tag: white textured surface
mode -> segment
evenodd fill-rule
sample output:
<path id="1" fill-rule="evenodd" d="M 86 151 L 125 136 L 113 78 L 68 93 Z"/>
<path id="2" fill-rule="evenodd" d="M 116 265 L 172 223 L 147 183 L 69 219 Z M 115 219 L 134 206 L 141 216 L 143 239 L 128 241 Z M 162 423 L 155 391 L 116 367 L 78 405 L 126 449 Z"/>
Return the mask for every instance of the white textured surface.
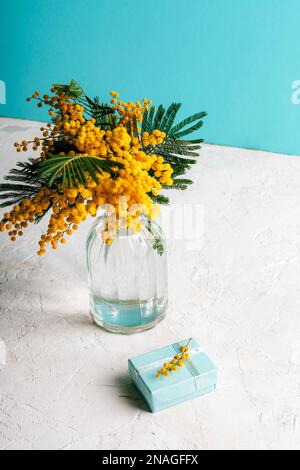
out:
<path id="1" fill-rule="evenodd" d="M 88 296 L 83 243 L 90 223 L 85 224 L 71 243 L 58 252 L 39 258 L 34 254 L 41 226 L 32 227 L 18 244 L 12 244 L 1 233 L 0 274 L 0 340 L 5 341 L 7 356 L 6 366 L 0 363 L 0 449 L 182 449 L 275 449 L 300 448 L 300 313 L 300 158 L 215 146 L 205 146 L 198 165 L 193 170 L 194 187 L 185 193 L 172 193 L 173 202 L 196 202 L 204 206 L 204 243 L 200 252 L 188 251 L 185 243 L 171 241 L 169 248 L 170 295 L 171 303 L 168 316 L 160 325 L 146 333 L 127 337 L 106 333 L 91 324 L 88 313 Z M 196 335 L 219 368 L 219 386 L 215 393 L 154 415 L 150 414 L 128 379 L 126 358 L 191 335 Z M 9 146 L 16 140 L 34 135 L 38 124 L 2 119 L 0 123 L 0 171 L 3 176 L 19 157 Z"/>

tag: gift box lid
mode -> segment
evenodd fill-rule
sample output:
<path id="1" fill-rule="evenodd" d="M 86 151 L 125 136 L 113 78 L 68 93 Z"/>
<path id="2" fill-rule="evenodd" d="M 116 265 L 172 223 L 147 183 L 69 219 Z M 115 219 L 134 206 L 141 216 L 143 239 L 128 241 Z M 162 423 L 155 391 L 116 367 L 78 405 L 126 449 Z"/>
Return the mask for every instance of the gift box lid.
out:
<path id="1" fill-rule="evenodd" d="M 144 396 L 152 411 L 156 411 L 176 404 L 180 402 L 203 394 L 213 390 L 216 386 L 217 370 L 211 360 L 203 351 L 198 341 L 194 338 L 181 341 L 141 355 L 133 358 L 129 359 L 129 371 L 136 385 Z M 175 354 L 181 353 L 181 346 L 186 346 L 189 342 L 189 359 L 185 360 L 183 366 L 178 368 L 168 376 L 164 376 L 156 377 L 157 370 L 161 368 L 165 362 L 170 362 L 173 358 Z"/>

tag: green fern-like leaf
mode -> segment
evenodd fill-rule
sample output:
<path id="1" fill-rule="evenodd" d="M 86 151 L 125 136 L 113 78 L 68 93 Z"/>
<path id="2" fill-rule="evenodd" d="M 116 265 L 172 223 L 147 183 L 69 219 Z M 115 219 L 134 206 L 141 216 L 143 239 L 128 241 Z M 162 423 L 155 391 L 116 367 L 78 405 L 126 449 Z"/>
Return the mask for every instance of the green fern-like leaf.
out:
<path id="1" fill-rule="evenodd" d="M 153 249 L 161 256 L 162 256 L 164 252 L 164 247 L 161 238 L 157 237 L 154 240 L 153 245 Z"/>
<path id="2" fill-rule="evenodd" d="M 141 129 L 141 132 L 147 132 L 151 133 L 153 128 L 153 121 L 155 110 L 154 106 L 152 106 L 149 110 L 144 113 L 143 118 Z"/>
<path id="3" fill-rule="evenodd" d="M 173 139 L 169 138 L 171 139 L 166 139 L 163 143 L 157 146 L 147 148 L 146 152 L 150 154 L 157 154 L 163 156 L 164 160 L 172 166 L 174 172 L 172 177 L 176 177 L 185 173 L 190 169 L 192 165 L 196 163 L 196 157 L 198 157 L 200 147 L 199 142 L 203 140 L 191 141 L 182 141 Z"/>
<path id="4" fill-rule="evenodd" d="M 165 132 L 167 135 L 173 124 L 177 114 L 181 106 L 181 103 L 173 103 L 166 109 L 160 104 L 155 114 L 155 108 L 151 107 L 149 111 L 144 114 L 141 128 L 142 132 L 146 132 L 152 133 L 154 129 L 158 129 Z"/>
<path id="5" fill-rule="evenodd" d="M 173 124 L 177 114 L 181 106 L 181 103 L 172 103 L 166 111 L 161 122 L 161 125 L 159 129 L 163 131 L 168 135 L 169 132 Z"/>
<path id="6" fill-rule="evenodd" d="M 205 112 L 201 112 L 193 115 L 185 119 L 176 125 L 170 130 L 169 135 L 172 136 L 177 139 L 185 135 L 187 135 L 193 132 L 198 129 L 203 125 L 203 121 L 201 120 L 208 114 Z M 192 123 L 196 123 L 194 125 L 189 128 L 184 130 L 184 128 L 190 124 Z M 181 131 L 182 129 L 182 132 L 178 132 Z"/>
<path id="7" fill-rule="evenodd" d="M 165 114 L 165 107 L 164 109 L 163 105 L 159 105 L 159 106 L 154 117 L 153 124 L 153 128 L 152 130 L 156 129 L 160 129 L 162 124 L 163 118 Z"/>
<path id="8" fill-rule="evenodd" d="M 164 205 L 168 205 L 170 202 L 169 198 L 165 196 L 160 194 L 158 196 L 154 196 L 151 192 L 150 196 L 153 202 L 157 204 Z"/>
<path id="9" fill-rule="evenodd" d="M 23 199 L 32 199 L 41 189 L 47 185 L 47 180 L 39 177 L 37 170 L 37 165 L 35 159 L 30 159 L 26 162 L 18 162 L 16 168 L 10 170 L 9 174 L 4 179 L 10 182 L 0 184 L 0 198 L 1 202 L 0 207 L 8 207 L 12 205 L 17 204 Z"/>
<path id="10" fill-rule="evenodd" d="M 114 110 L 109 106 L 100 103 L 99 97 L 95 97 L 93 101 L 86 95 L 83 96 L 85 97 L 81 100 L 81 104 L 85 107 L 85 110 L 89 110 L 90 114 L 96 121 L 96 125 L 101 128 L 105 130 L 109 129 L 113 129 L 116 125 L 116 119 Z"/>
<path id="11" fill-rule="evenodd" d="M 164 185 L 164 189 L 169 189 L 186 190 L 192 183 L 193 185 L 193 181 L 189 179 L 181 178 L 176 178 L 178 179 L 173 179 L 173 184 L 172 186 L 168 186 Z"/>
<path id="12" fill-rule="evenodd" d="M 184 174 L 196 163 L 196 159 L 191 159 L 178 157 L 171 155 L 165 154 L 164 156 L 164 160 L 171 165 L 174 171 L 172 175 L 173 178 L 177 178 L 176 177 Z"/>
<path id="13" fill-rule="evenodd" d="M 153 249 L 161 256 L 163 255 L 164 251 L 164 245 L 162 240 L 161 233 L 156 229 L 155 228 L 150 220 L 148 220 L 146 224 L 146 227 L 151 234 L 153 238 Z"/>
<path id="14" fill-rule="evenodd" d="M 76 99 L 80 97 L 85 96 L 85 94 L 82 88 L 76 81 L 72 79 L 70 83 L 71 84 L 55 84 L 54 86 L 58 92 L 61 92 L 66 94 L 71 97 L 71 98 Z"/>
<path id="15" fill-rule="evenodd" d="M 194 157 L 194 158 L 198 157 L 201 146 L 197 143 L 198 144 L 192 144 L 192 143 L 174 139 L 172 138 L 168 138 L 161 144 L 155 147 L 155 153 L 162 155 L 165 154 L 174 155 L 179 156 L 177 155 L 188 157 Z"/>
<path id="16" fill-rule="evenodd" d="M 78 186 L 78 184 L 87 185 L 87 175 L 89 175 L 97 184 L 99 181 L 96 173 L 101 173 L 106 172 L 112 175 L 116 175 L 116 169 L 123 168 L 122 164 L 114 161 L 93 156 L 77 156 L 69 155 L 65 156 L 55 155 L 38 164 L 38 175 L 42 178 L 49 178 L 49 184 L 50 188 L 57 180 L 64 187 L 69 187 Z"/>

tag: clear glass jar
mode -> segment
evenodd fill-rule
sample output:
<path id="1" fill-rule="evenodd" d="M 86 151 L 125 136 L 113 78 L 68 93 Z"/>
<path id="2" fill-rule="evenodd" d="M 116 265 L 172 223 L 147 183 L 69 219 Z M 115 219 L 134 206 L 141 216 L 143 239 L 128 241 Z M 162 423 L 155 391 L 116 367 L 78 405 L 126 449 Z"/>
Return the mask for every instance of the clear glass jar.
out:
<path id="1" fill-rule="evenodd" d="M 138 233 L 122 228 L 116 235 L 111 245 L 107 245 L 100 237 L 105 226 L 106 214 L 102 214 L 96 221 L 90 230 L 87 241 L 87 260 L 90 290 L 90 309 L 93 322 L 109 331 L 119 333 L 131 333 L 144 331 L 153 327 L 165 317 L 168 303 L 167 266 L 164 234 L 159 225 L 144 218 L 142 230 Z"/>

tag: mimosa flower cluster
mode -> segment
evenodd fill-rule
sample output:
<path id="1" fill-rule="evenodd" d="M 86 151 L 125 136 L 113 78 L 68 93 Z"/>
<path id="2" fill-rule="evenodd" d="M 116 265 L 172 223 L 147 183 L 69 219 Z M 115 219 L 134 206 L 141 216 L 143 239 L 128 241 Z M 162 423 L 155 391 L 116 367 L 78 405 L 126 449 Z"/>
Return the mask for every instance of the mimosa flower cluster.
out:
<path id="1" fill-rule="evenodd" d="M 181 346 L 181 352 L 180 354 L 176 354 L 170 362 L 166 362 L 163 364 L 163 368 L 159 369 L 156 374 L 158 378 L 162 375 L 168 376 L 172 371 L 176 371 L 178 367 L 182 367 L 184 365 L 184 361 L 188 359 L 189 357 L 189 345 L 191 340 L 190 338 L 187 345 L 185 345 Z"/>
<path id="2" fill-rule="evenodd" d="M 50 121 L 40 128 L 41 134 L 32 140 L 24 140 L 14 144 L 17 152 L 32 152 L 28 161 L 18 163 L 18 169 L 13 169 L 6 178 L 14 183 L 0 184 L 0 201 L 5 200 L 0 207 L 12 206 L 0 220 L 0 232 L 6 231 L 13 242 L 23 235 L 27 226 L 49 216 L 47 231 L 40 236 L 38 254 L 43 255 L 49 245 L 56 250 L 60 244 L 65 244 L 68 237 L 78 230 L 78 225 L 90 216 L 95 217 L 100 207 L 108 208 L 113 217 L 108 216 L 106 226 L 100 235 L 107 245 L 111 244 L 122 226 L 134 232 L 140 232 L 144 215 L 150 221 L 159 215 L 159 203 L 167 203 L 167 198 L 160 194 L 162 190 L 174 187 L 184 190 L 191 181 L 173 178 L 185 172 L 194 161 L 190 158 L 199 147 L 198 141 L 183 141 L 178 138 L 192 130 L 180 130 L 206 113 L 199 113 L 173 127 L 173 122 L 180 105 L 174 103 L 166 110 L 160 105 L 157 109 L 149 99 L 133 102 L 121 101 L 118 92 L 112 91 L 110 104 L 104 105 L 97 99 L 91 100 L 77 83 L 73 81 L 68 85 L 54 85 L 48 94 L 33 93 L 26 101 L 35 100 L 39 108 L 47 107 Z M 198 122 L 193 128 L 201 127 Z"/>

